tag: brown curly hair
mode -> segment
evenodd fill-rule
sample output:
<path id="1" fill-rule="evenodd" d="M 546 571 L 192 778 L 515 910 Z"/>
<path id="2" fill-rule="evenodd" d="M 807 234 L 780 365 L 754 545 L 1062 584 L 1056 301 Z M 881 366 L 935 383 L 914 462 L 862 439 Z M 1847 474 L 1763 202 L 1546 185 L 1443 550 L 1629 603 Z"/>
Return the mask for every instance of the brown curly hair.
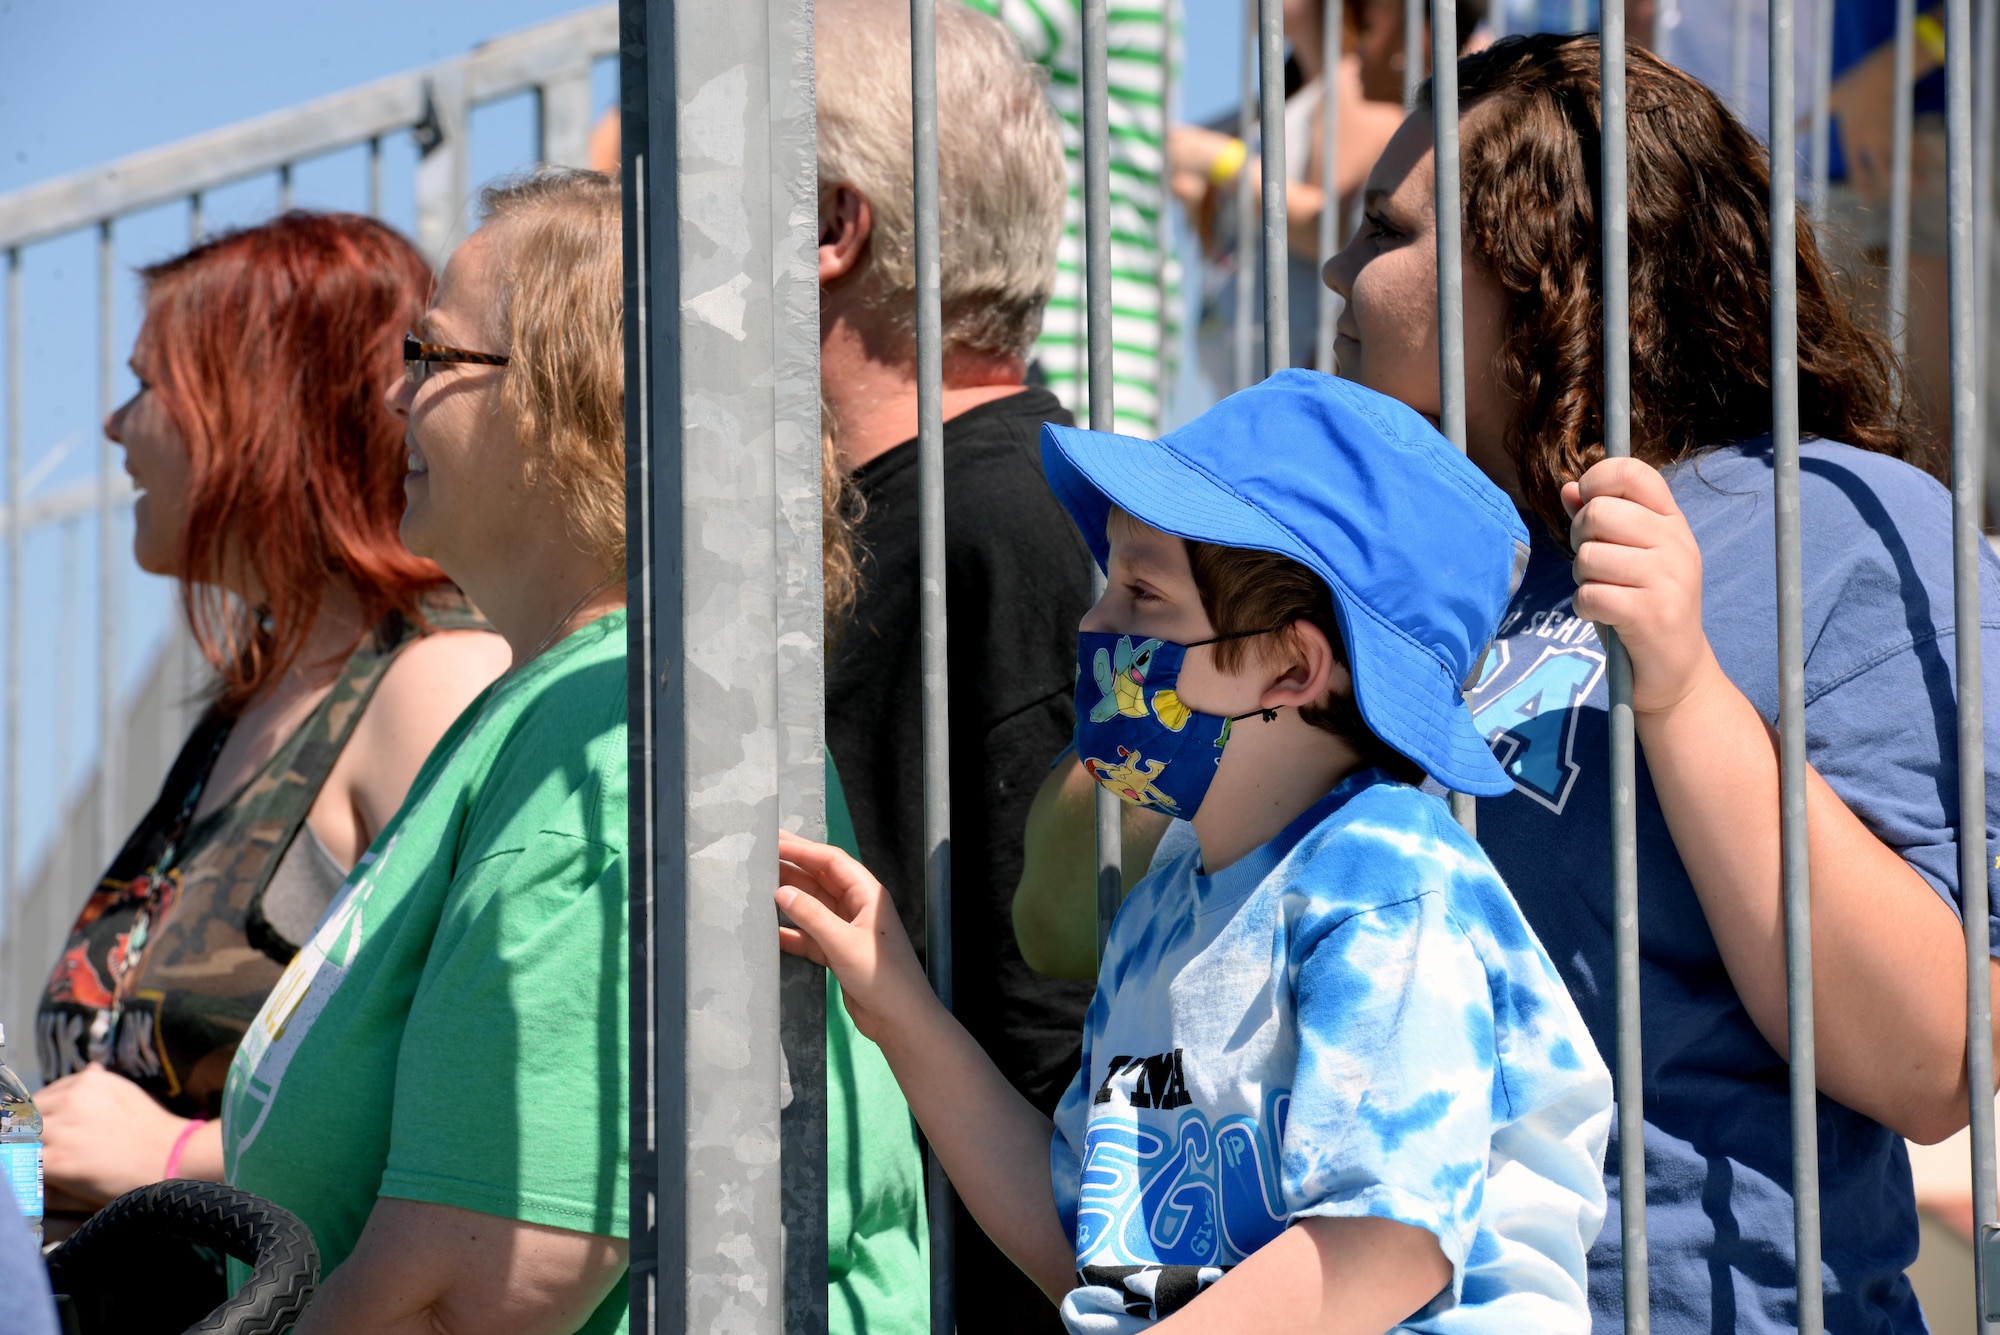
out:
<path id="1" fill-rule="evenodd" d="M 1544 35 L 1505 39 L 1459 61 L 1463 232 L 1468 254 L 1496 277 L 1506 294 L 1507 337 L 1498 368 L 1518 410 L 1505 439 L 1529 503 L 1559 541 L 1569 532 L 1559 490 L 1602 456 L 1599 42 L 1595 36 Z M 1719 444 L 1756 438 L 1771 431 L 1769 162 L 1765 150 L 1706 87 L 1637 46 L 1627 46 L 1632 438 L 1634 455 L 1659 467 Z M 1894 456 L 1935 471 L 1895 401 L 1893 363 L 1886 341 L 1857 322 L 1804 216 L 1797 230 L 1799 413 L 1802 433 Z"/>

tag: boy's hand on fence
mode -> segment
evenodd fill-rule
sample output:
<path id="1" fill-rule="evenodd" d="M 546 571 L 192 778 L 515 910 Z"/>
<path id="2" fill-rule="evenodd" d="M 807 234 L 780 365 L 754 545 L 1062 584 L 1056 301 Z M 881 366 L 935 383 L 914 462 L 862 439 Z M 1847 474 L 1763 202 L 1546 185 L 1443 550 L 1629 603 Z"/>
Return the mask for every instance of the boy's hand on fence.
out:
<path id="1" fill-rule="evenodd" d="M 858 861 L 840 849 L 780 831 L 780 885 L 776 893 L 777 906 L 796 926 L 779 926 L 781 950 L 808 958 L 832 970 L 841 984 L 845 1004 L 859 1032 L 885 1047 L 889 1020 L 912 1016 L 935 997 L 886 890 Z"/>
<path id="2" fill-rule="evenodd" d="M 1628 458 L 1600 460 L 1577 481 L 1564 484 L 1561 499 L 1571 521 L 1576 615 L 1616 630 L 1633 660 L 1633 708 L 1640 714 L 1670 710 L 1721 673 L 1702 624 L 1702 561 L 1699 547 L 1663 476 L 1650 465 Z"/>

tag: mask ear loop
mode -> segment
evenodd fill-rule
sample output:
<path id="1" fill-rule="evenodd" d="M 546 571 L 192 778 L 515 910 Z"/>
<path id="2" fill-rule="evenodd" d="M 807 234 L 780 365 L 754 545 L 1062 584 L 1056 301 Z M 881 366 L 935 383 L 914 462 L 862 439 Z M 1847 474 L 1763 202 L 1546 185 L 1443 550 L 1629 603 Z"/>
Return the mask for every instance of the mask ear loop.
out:
<path id="1" fill-rule="evenodd" d="M 1182 647 L 1186 649 L 1222 642 L 1276 633 L 1285 629 L 1284 624 L 1262 629 L 1237 632 L 1219 635 L 1200 641 L 1192 642 Z M 1264 722 L 1275 722 L 1279 707 L 1271 707 L 1252 710 L 1242 714 L 1226 717 L 1229 724 L 1255 716 L 1261 716 Z"/>

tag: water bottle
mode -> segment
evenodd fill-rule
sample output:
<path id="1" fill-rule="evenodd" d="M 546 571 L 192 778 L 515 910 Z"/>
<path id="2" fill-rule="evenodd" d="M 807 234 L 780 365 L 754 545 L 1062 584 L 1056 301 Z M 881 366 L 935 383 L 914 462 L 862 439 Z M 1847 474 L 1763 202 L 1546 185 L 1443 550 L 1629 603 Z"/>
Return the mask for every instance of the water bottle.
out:
<path id="1" fill-rule="evenodd" d="M 41 1240 L 44 1210 L 43 1147 L 43 1121 L 23 1082 L 5 1063 L 5 1028 L 0 1026 L 0 1177 L 11 1185 L 17 1207 L 27 1221 L 39 1245 Z"/>

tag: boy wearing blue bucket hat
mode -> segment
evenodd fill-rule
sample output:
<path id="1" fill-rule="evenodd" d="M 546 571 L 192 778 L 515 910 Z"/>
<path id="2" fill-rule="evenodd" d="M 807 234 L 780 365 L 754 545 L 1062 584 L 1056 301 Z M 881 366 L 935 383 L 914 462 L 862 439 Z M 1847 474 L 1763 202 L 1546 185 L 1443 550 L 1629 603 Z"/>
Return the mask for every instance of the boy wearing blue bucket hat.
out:
<path id="1" fill-rule="evenodd" d="M 1588 1330 L 1584 1257 L 1605 1216 L 1601 1163 L 1610 1117 L 1610 1080 L 1556 972 L 1483 853 L 1417 780 L 1484 795 L 1511 790 L 1460 696 L 1508 602 L 1527 536 L 1508 499 L 1409 408 L 1358 386 L 1309 372 L 1283 371 L 1157 442 L 1045 426 L 1043 469 L 1109 578 L 1080 629 L 1076 746 L 1089 773 L 1125 800 L 1190 822 L 1195 842 L 1160 859 L 1118 912 L 1086 1024 L 1082 1068 L 1051 1124 L 1019 1097 L 934 998 L 878 882 L 838 850 L 786 838 L 782 946 L 834 968 L 859 1028 L 879 1043 L 956 1188 L 991 1237 L 1051 1296 L 1074 1332 L 1225 1329 L 1479 1332 Z"/>

